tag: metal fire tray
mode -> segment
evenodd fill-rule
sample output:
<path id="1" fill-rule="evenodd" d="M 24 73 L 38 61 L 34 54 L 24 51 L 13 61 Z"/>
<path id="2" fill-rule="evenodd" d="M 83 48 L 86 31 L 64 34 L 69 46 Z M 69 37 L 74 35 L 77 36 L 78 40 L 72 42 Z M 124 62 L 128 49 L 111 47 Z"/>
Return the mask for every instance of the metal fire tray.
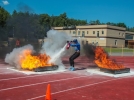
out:
<path id="1" fill-rule="evenodd" d="M 114 70 L 112 69 L 100 68 L 100 71 L 102 71 L 106 73 L 119 74 L 126 73 L 130 73 L 130 68 L 118 69 Z"/>
<path id="2" fill-rule="evenodd" d="M 49 71 L 53 71 L 58 69 L 58 65 L 54 65 L 50 66 L 45 66 L 39 67 L 34 69 L 35 72 L 40 72 Z"/>

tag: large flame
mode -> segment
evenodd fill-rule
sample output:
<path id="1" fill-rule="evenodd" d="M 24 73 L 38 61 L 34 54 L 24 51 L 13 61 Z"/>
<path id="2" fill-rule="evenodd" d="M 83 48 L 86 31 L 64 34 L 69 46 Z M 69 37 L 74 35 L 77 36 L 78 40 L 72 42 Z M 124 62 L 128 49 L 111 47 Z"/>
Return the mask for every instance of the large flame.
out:
<path id="1" fill-rule="evenodd" d="M 20 64 L 23 70 L 24 69 L 32 70 L 39 67 L 42 67 L 54 65 L 51 63 L 49 63 L 50 58 L 51 59 L 48 55 L 44 54 L 40 54 L 37 56 L 35 56 L 31 55 L 31 51 L 29 50 L 25 50 L 23 53 L 23 57 L 19 57 L 22 58 L 20 60 Z"/>
<path id="2" fill-rule="evenodd" d="M 116 70 L 119 69 L 123 69 L 126 67 L 122 66 L 124 65 L 118 64 L 114 61 L 110 59 L 109 59 L 107 54 L 104 50 L 103 48 L 98 46 L 97 48 L 96 46 L 95 53 L 95 62 L 98 66 L 99 67 L 103 68 Z"/>

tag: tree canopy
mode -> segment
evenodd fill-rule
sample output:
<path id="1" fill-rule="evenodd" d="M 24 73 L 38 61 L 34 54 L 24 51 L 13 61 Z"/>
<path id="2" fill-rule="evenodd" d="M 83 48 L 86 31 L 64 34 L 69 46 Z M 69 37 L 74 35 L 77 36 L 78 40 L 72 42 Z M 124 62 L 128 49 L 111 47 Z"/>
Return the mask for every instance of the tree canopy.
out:
<path id="1" fill-rule="evenodd" d="M 37 14 L 26 12 L 20 12 L 22 11 L 17 12 L 15 9 L 11 15 L 5 9 L 1 7 L 0 7 L 0 40 L 7 40 L 8 37 L 24 38 L 28 40 L 33 39 L 43 38 L 47 36 L 46 35 L 47 31 L 51 29 L 51 27 L 61 27 L 72 26 L 89 25 L 102 25 L 104 24 L 117 26 L 126 28 L 129 31 L 133 31 L 134 33 L 134 27 L 130 28 L 124 23 L 121 22 L 117 23 L 109 22 L 105 23 L 101 23 L 98 19 L 96 20 L 92 20 L 89 22 L 86 21 L 88 20 L 83 20 L 71 18 L 68 18 L 67 14 L 65 12 L 59 15 L 59 16 L 50 15 L 43 13 L 45 14 Z"/>
<path id="2" fill-rule="evenodd" d="M 0 6 L 0 26 L 3 27 L 6 25 L 6 21 L 7 19 L 10 15 L 5 9 Z"/>

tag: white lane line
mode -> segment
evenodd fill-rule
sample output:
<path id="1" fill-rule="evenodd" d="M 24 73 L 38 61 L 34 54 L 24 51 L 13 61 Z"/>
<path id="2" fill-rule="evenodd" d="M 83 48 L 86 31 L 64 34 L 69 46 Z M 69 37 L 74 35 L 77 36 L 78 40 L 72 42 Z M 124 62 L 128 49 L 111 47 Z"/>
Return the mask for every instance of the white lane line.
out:
<path id="1" fill-rule="evenodd" d="M 1 69 L 6 69 L 13 68 L 15 67 L 3 67 L 5 68 L 0 68 Z"/>
<path id="2" fill-rule="evenodd" d="M 5 74 L 14 73 L 16 72 L 3 72 L 5 73 L 0 73 L 1 74 Z"/>
<path id="3" fill-rule="evenodd" d="M 91 86 L 100 84 L 112 81 L 120 79 L 123 79 L 121 78 L 116 79 L 118 78 L 114 79 L 112 79 L 100 82 L 86 85 L 73 88 L 67 89 L 65 90 L 52 93 L 50 94 L 56 94 L 69 91 L 83 88 Z M 36 97 L 29 99 L 26 100 L 32 100 L 44 97 L 47 95 L 43 95 L 41 96 Z"/>
<path id="4" fill-rule="evenodd" d="M 6 68 L 13 71 L 22 73 L 27 75 L 36 74 L 49 73 L 54 73 L 67 71 L 65 69 L 52 71 L 47 71 L 41 72 L 37 72 L 26 70 L 19 70 L 15 68 Z"/>
<path id="5" fill-rule="evenodd" d="M 6 80 L 12 80 L 25 78 L 34 77 L 39 76 L 43 76 L 41 75 L 34 75 L 32 76 L 27 76 L 14 78 L 2 79 L 0 81 L 6 81 L 4 80 L 8 81 Z"/>
<path id="6" fill-rule="evenodd" d="M 57 73 L 45 73 L 37 75 L 26 76 L 22 77 L 12 78 L 4 79 L 0 79 L 0 81 L 4 81 L 11 80 L 20 79 L 25 78 L 34 77 L 46 75 L 52 75 L 56 74 L 67 73 L 65 72 L 59 72 Z"/>
<path id="7" fill-rule="evenodd" d="M 0 68 L 0 70 L 3 69 L 7 69 L 7 67 L 5 68 Z"/>
<path id="8" fill-rule="evenodd" d="M 0 92 L 3 91 L 14 89 L 25 87 L 37 85 L 48 83 L 50 83 L 62 81 L 74 79 L 85 77 L 90 77 L 88 76 L 83 75 L 83 76 L 76 77 L 63 79 L 50 81 L 43 82 L 32 84 L 20 86 L 8 88 L 2 89 L 0 89 Z"/>

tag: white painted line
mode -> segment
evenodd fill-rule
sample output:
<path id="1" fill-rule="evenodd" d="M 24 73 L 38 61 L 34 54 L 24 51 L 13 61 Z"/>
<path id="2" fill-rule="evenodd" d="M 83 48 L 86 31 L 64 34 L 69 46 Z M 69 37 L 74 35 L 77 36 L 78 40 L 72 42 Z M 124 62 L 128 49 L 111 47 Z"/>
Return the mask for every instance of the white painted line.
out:
<path id="1" fill-rule="evenodd" d="M 3 73 L 0 73 L 1 74 L 5 74 L 16 73 L 14 72 L 7 72 Z"/>
<path id="2" fill-rule="evenodd" d="M 15 67 L 3 67 L 5 68 L 0 68 L 1 69 L 10 69 Z"/>
<path id="3" fill-rule="evenodd" d="M 34 71 L 19 69 L 21 70 L 14 68 L 16 67 L 8 67 L 10 68 L 6 68 L 13 71 L 22 73 L 27 75 L 34 74 L 39 74 L 46 73 L 50 73 L 63 72 L 68 70 L 63 69 L 65 68 L 52 71 L 48 71 L 40 72 L 34 72 Z"/>
<path id="4" fill-rule="evenodd" d="M 1 69 L 7 69 L 7 67 L 5 68 L 0 68 Z"/>
<path id="5" fill-rule="evenodd" d="M 83 88 L 90 86 L 96 85 L 108 82 L 120 79 L 123 79 L 121 78 L 116 79 L 118 78 L 114 79 L 112 79 L 100 82 L 86 85 L 78 87 L 67 89 L 65 90 L 52 93 L 50 94 L 56 94 L 69 91 Z M 43 95 L 41 96 L 36 97 L 29 99 L 26 100 L 32 100 L 44 97 L 47 95 Z"/>
<path id="6" fill-rule="evenodd" d="M 46 83 L 50 83 L 62 81 L 74 79 L 85 77 L 90 77 L 88 76 L 84 76 L 86 75 L 82 76 L 70 78 L 63 79 L 50 81 L 43 82 L 32 84 L 20 86 L 8 88 L 2 89 L 1 88 L 0 92 L 3 91 L 14 89 L 25 87 L 37 85 Z"/>
<path id="7" fill-rule="evenodd" d="M 20 70 L 13 68 L 7 68 L 13 71 L 22 73 L 27 75 L 36 74 L 51 73 L 54 73 L 63 72 L 67 70 L 60 70 L 48 71 L 41 72 L 37 72 L 26 70 Z"/>
<path id="8" fill-rule="evenodd" d="M 50 74 L 46 73 L 36 75 L 28 76 L 21 77 L 13 78 L 4 79 L 0 79 L 0 81 L 5 81 L 18 79 L 27 78 L 32 77 L 36 77 L 46 75 L 52 75 L 56 74 L 67 73 L 65 72 L 60 72 L 56 73 L 51 73 L 53 74 L 49 73 Z"/>
<path id="9" fill-rule="evenodd" d="M 94 68 L 96 69 L 87 69 L 87 72 L 94 74 L 102 75 L 112 77 L 123 77 L 130 76 L 134 75 L 134 70 L 130 69 L 130 73 L 116 74 L 107 73 L 101 72 L 99 68 Z"/>
<path id="10" fill-rule="evenodd" d="M 19 79 L 32 77 L 43 76 L 42 73 L 41 75 L 37 75 L 27 76 L 14 78 L 2 79 L 0 81 L 4 81 L 11 80 Z"/>
<path id="11" fill-rule="evenodd" d="M 50 94 L 56 94 L 64 92 L 68 92 L 69 91 L 83 88 L 91 86 L 100 84 L 112 81 L 120 79 L 123 79 L 123 77 L 120 78 L 112 79 L 100 82 L 86 85 L 77 87 L 76 88 L 72 88 L 65 90 L 52 93 Z M 41 96 L 36 97 L 29 99 L 26 100 L 32 100 L 44 97 L 45 96 L 47 95 L 43 95 Z M 124 77 L 127 78 L 129 77 Z"/>

